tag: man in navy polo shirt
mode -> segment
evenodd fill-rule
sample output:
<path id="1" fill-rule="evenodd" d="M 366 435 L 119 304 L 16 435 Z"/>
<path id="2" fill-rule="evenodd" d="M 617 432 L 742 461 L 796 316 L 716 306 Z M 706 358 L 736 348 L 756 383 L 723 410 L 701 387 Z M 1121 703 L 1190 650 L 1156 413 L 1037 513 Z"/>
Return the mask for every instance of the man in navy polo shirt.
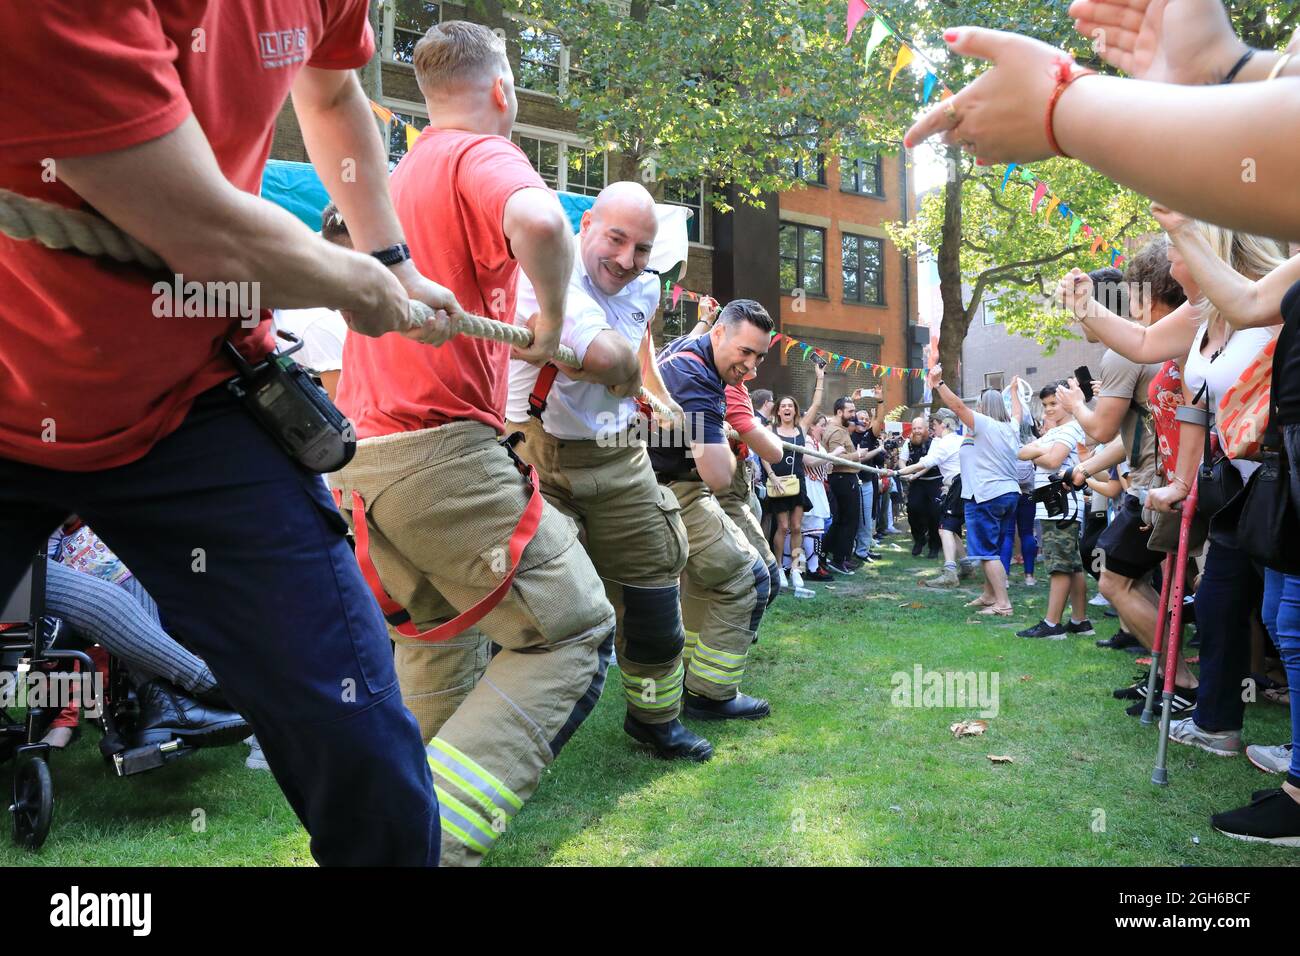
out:
<path id="1" fill-rule="evenodd" d="M 690 551 L 682 583 L 683 595 L 707 602 L 708 610 L 698 632 L 687 631 L 684 709 L 689 716 L 707 719 L 759 719 L 771 713 L 768 702 L 739 692 L 748 650 L 756 635 L 771 585 L 766 565 L 714 496 L 729 489 L 737 464 L 726 437 L 726 386 L 739 384 L 755 371 L 769 348 L 773 321 L 757 301 L 742 299 L 727 304 L 707 335 L 678 339 L 662 350 L 657 363 L 668 391 L 685 413 L 686 430 L 681 440 L 651 448 L 651 461 L 660 483 L 669 486 L 680 503 Z"/>

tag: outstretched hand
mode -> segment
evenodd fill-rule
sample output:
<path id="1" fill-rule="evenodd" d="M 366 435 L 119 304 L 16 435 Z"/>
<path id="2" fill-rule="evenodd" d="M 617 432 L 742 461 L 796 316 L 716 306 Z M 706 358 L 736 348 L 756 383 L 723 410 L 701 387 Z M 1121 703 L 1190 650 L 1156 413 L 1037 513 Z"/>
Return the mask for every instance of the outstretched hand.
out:
<path id="1" fill-rule="evenodd" d="M 1106 62 L 1137 78 L 1152 81 L 1190 85 L 1220 82 L 1247 48 L 1236 36 L 1221 0 L 1074 0 L 1069 9 L 1079 33 L 1093 42 L 1095 52 Z"/>

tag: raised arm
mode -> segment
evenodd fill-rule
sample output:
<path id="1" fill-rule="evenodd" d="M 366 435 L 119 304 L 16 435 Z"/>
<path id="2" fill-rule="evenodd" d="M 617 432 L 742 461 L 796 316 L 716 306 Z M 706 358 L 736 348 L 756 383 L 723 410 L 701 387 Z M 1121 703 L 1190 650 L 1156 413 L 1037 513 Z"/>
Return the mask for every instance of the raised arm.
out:
<path id="1" fill-rule="evenodd" d="M 815 387 L 811 401 L 807 410 L 800 420 L 801 427 L 806 434 L 815 422 L 822 402 L 825 371 L 825 367 L 819 363 L 814 363 Z"/>
<path id="2" fill-rule="evenodd" d="M 1122 318 L 1104 307 L 1094 298 L 1094 285 L 1087 273 L 1075 267 L 1058 282 L 1056 297 L 1063 307 L 1071 312 L 1084 328 L 1104 344 L 1131 361 L 1140 364 L 1150 364 L 1185 357 L 1195 338 L 1200 322 L 1199 314 L 1194 304 L 1188 301 L 1149 327 Z"/>
<path id="3" fill-rule="evenodd" d="M 932 390 L 959 418 L 967 428 L 973 428 L 975 419 L 972 410 L 953 392 L 943 383 L 942 368 L 941 364 L 934 364 L 927 374 L 927 380 Z"/>
<path id="4" fill-rule="evenodd" d="M 1153 204 L 1152 211 L 1175 245 L 1204 296 L 1215 306 L 1227 322 L 1235 328 L 1266 327 L 1280 324 L 1282 299 L 1291 286 L 1300 280 L 1300 255 L 1295 256 L 1259 280 L 1252 281 L 1232 268 L 1214 253 L 1204 236 L 1193 221 L 1158 204 Z"/>

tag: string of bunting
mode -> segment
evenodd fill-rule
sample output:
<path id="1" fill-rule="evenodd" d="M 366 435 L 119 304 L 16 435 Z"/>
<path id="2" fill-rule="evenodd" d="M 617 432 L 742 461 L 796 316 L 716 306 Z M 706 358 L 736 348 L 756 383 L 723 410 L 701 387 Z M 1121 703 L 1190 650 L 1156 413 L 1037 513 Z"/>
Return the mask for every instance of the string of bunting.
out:
<path id="1" fill-rule="evenodd" d="M 937 65 L 903 36 L 885 16 L 872 8 L 867 0 L 848 0 L 846 27 L 846 44 L 850 42 L 861 21 L 871 12 L 873 17 L 865 53 L 864 68 L 870 64 L 871 57 L 887 38 L 892 37 L 899 43 L 899 49 L 889 76 L 888 88 L 892 89 L 897 74 L 917 60 L 925 66 L 922 87 L 922 105 L 928 105 L 938 89 L 940 103 L 954 95 L 951 89 L 939 79 Z M 1037 216 L 1040 208 L 1046 209 L 1043 221 L 1049 224 L 1057 224 L 1053 216 L 1055 211 L 1068 227 L 1068 239 L 1073 242 L 1080 233 L 1091 242 L 1089 252 L 1094 255 L 1108 255 L 1112 266 L 1119 266 L 1125 258 L 1118 246 L 1091 226 L 1055 193 L 1049 184 L 1027 167 L 1012 163 L 1007 166 L 1001 185 L 1001 192 L 1019 168 L 1018 180 L 1035 187 L 1029 202 L 1031 215 Z"/>
<path id="2" fill-rule="evenodd" d="M 903 379 L 923 377 L 927 370 L 923 368 L 904 368 L 873 363 L 838 354 L 802 341 L 784 333 L 772 332 L 772 346 L 782 343 L 782 356 L 787 356 L 792 348 L 800 349 L 803 359 L 808 360 L 812 354 L 816 354 L 829 363 L 829 366 L 838 371 L 846 371 L 856 367 L 866 370 L 883 377 Z"/>

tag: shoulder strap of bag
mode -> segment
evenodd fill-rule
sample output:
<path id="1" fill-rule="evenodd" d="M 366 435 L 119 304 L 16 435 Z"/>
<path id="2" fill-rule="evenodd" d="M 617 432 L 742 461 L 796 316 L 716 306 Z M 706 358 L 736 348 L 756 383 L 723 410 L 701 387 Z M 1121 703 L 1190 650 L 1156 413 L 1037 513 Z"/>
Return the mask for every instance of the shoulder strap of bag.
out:
<path id="1" fill-rule="evenodd" d="M 1282 379 L 1281 368 L 1293 337 L 1293 327 L 1284 319 L 1282 329 L 1275 344 L 1269 387 L 1270 394 L 1268 423 L 1262 441 L 1262 446 L 1267 449 L 1281 449 L 1283 445 L 1279 419 L 1278 386 Z"/>

